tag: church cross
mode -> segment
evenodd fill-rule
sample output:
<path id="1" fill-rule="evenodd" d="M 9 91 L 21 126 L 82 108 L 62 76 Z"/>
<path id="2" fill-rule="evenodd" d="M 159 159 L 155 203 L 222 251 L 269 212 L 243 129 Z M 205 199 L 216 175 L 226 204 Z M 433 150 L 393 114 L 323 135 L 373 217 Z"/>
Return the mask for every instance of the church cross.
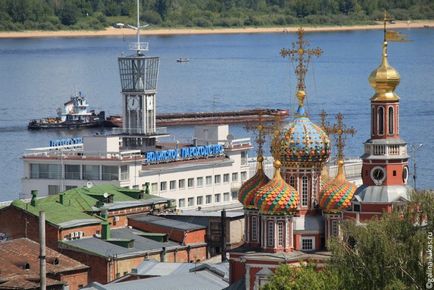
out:
<path id="1" fill-rule="evenodd" d="M 304 30 L 300 27 L 298 31 L 298 39 L 296 43 L 292 42 L 292 49 L 288 49 L 282 48 L 279 54 L 283 57 L 289 56 L 290 59 L 294 64 L 296 61 L 297 65 L 295 71 L 297 78 L 297 91 L 305 91 L 305 77 L 307 72 L 307 68 L 309 63 L 312 56 L 316 56 L 319 57 L 323 52 L 321 48 L 307 49 L 309 45 L 308 41 L 304 40 Z"/>
<path id="2" fill-rule="evenodd" d="M 325 128 L 327 133 L 330 134 L 334 134 L 335 136 L 337 151 L 337 159 L 339 160 L 343 160 L 344 158 L 344 150 L 346 138 L 346 135 L 351 135 L 352 137 L 356 133 L 356 129 L 352 127 L 347 127 L 343 122 L 344 117 L 342 113 L 338 113 L 335 118 L 336 118 L 337 122 L 331 127 Z"/>

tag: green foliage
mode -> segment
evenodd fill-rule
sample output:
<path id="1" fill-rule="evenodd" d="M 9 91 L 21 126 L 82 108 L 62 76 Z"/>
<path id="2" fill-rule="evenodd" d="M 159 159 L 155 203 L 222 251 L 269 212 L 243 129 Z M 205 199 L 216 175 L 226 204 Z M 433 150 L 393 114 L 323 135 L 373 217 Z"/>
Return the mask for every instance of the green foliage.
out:
<path id="1" fill-rule="evenodd" d="M 410 203 L 400 206 L 393 214 L 384 214 L 381 218 L 373 219 L 364 225 L 356 224 L 352 221 L 347 221 L 342 224 L 343 239 L 330 241 L 332 258 L 322 271 L 317 271 L 311 266 L 296 269 L 285 265 L 278 268 L 268 284 L 263 288 L 268 290 L 281 289 L 329 289 L 344 290 L 348 289 L 371 290 L 398 290 L 425 289 L 426 277 L 428 262 L 426 251 L 428 244 L 428 233 L 434 232 L 434 192 L 421 192 L 412 194 Z"/>
<path id="2" fill-rule="evenodd" d="M 320 269 L 316 269 L 314 265 L 308 265 L 297 268 L 287 265 L 283 265 L 277 268 L 275 275 L 273 275 L 269 283 L 267 283 L 261 290 L 307 290 L 305 289 L 314 290 L 330 290 L 339 289 L 335 286 L 338 284 L 338 277 L 336 273 L 330 270 L 332 268 Z"/>
<path id="3" fill-rule="evenodd" d="M 424 19 L 434 19 L 434 1 L 424 0 L 396 0 L 392 1 L 378 0 L 234 0 L 140 0 L 141 14 L 143 20 L 153 25 L 167 27 L 173 26 L 224 27 L 253 26 L 276 26 L 303 24 L 320 25 L 337 25 L 367 23 L 372 20 L 382 19 L 384 9 L 388 9 L 389 13 L 399 20 Z M 74 28 L 79 29 L 100 29 L 111 24 L 107 19 L 116 19 L 120 17 L 125 17 L 125 23 L 135 24 L 136 10 L 136 0 L 0 0 L 0 30 L 43 29 L 49 30 Z"/>

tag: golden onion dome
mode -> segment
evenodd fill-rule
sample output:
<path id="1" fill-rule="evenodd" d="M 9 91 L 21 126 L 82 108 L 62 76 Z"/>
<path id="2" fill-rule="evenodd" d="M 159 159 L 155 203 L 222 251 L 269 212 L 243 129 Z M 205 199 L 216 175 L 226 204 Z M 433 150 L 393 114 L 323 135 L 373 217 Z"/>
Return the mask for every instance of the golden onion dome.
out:
<path id="1" fill-rule="evenodd" d="M 397 70 L 390 65 L 388 61 L 387 54 L 387 42 L 385 41 L 383 45 L 382 61 L 379 67 L 373 71 L 370 75 L 368 79 L 371 86 L 375 89 L 376 93 L 371 100 L 374 101 L 398 101 L 399 97 L 394 91 L 400 82 L 400 76 Z"/>
<path id="2" fill-rule="evenodd" d="M 273 177 L 268 183 L 259 189 L 254 201 L 255 207 L 263 214 L 290 214 L 295 211 L 298 205 L 299 201 L 299 195 L 297 191 L 291 186 L 286 183 L 281 176 L 280 171 L 281 163 L 278 159 L 274 163 L 275 172 Z"/>
<path id="3" fill-rule="evenodd" d="M 325 184 L 321 190 L 320 195 L 320 200 L 319 204 L 321 209 L 322 209 L 326 212 L 335 212 L 344 210 L 351 205 L 351 201 L 355 192 L 357 188 L 355 184 L 346 180 L 344 172 L 344 164 L 343 160 L 338 160 L 338 172 L 335 178 Z"/>
<path id="4" fill-rule="evenodd" d="M 257 194 L 259 189 L 271 180 L 265 175 L 263 168 L 263 162 L 264 158 L 261 156 L 257 156 L 257 170 L 255 175 L 245 182 L 243 184 L 239 190 L 238 195 L 238 200 L 242 203 L 245 208 L 255 208 L 254 204 L 254 200 Z"/>

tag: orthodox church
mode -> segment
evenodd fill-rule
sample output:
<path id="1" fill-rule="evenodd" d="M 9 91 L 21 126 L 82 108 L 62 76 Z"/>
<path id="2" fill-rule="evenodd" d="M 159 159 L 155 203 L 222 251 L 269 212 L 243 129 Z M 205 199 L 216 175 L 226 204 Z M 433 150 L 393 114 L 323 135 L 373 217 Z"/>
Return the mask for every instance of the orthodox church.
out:
<path id="1" fill-rule="evenodd" d="M 339 224 L 344 219 L 352 219 L 362 222 L 384 212 L 390 212 L 394 207 L 407 200 L 408 157 L 405 142 L 399 138 L 399 98 L 394 91 L 399 82 L 399 73 L 388 64 L 386 39 L 383 46 L 382 63 L 369 77 L 369 81 L 376 93 L 371 99 L 372 114 L 371 119 L 371 138 L 365 142 L 362 171 L 363 186 L 358 187 L 345 179 L 343 148 L 345 143 L 343 134 L 355 133 L 343 125 L 343 115 L 337 114 L 337 124 L 332 127 L 317 125 L 311 121 L 305 110 L 304 102 L 306 95 L 304 78 L 307 72 L 307 65 L 311 57 L 321 55 L 321 49 L 306 49 L 306 42 L 303 38 L 304 33 L 301 28 L 298 32 L 298 40 L 291 50 L 282 49 L 281 56 L 289 56 L 296 63 L 298 109 L 292 122 L 280 128 L 278 119 L 271 129 L 262 124 L 258 124 L 258 153 L 256 174 L 242 185 L 239 191 L 238 198 L 245 210 L 245 245 L 229 252 L 230 274 L 230 284 L 245 284 L 245 289 L 258 289 L 266 284 L 276 267 L 283 263 L 296 265 L 302 261 L 310 260 L 320 265 L 331 257 L 327 249 L 327 242 L 330 238 L 339 236 Z M 263 145 L 266 131 L 272 134 L 271 149 L 274 160 L 274 175 L 271 179 L 265 175 L 263 167 Z M 337 153 L 338 172 L 334 178 L 329 178 L 322 173 L 331 153 L 330 135 L 335 134 Z"/>

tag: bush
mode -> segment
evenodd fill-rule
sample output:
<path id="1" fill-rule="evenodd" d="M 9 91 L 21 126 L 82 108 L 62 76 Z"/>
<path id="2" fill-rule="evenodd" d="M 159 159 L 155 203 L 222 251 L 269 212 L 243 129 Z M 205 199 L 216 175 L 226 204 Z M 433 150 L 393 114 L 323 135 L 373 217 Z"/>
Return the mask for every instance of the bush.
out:
<path id="1" fill-rule="evenodd" d="M 199 27 L 211 27 L 212 25 L 211 21 L 207 20 L 209 19 L 201 18 L 196 18 L 194 21 L 195 25 Z"/>
<path id="2" fill-rule="evenodd" d="M 161 24 L 162 20 L 161 16 L 156 12 L 151 10 L 147 10 L 149 11 L 145 11 L 141 17 L 141 19 L 147 23 L 157 25 Z"/>
<path id="3" fill-rule="evenodd" d="M 260 26 L 264 24 L 264 22 L 258 17 L 250 15 L 244 22 L 244 25 L 249 26 Z"/>

